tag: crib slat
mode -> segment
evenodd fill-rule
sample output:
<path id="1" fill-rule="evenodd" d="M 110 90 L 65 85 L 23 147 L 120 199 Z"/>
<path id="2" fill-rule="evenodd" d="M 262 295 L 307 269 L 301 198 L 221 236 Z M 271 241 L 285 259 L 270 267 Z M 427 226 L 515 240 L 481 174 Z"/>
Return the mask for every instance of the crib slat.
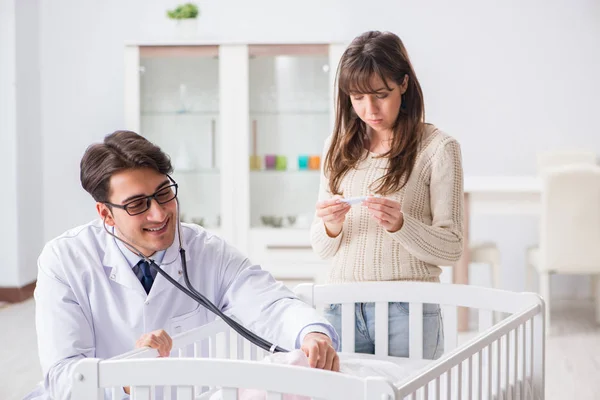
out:
<path id="1" fill-rule="evenodd" d="M 488 367 L 487 372 L 488 370 L 487 383 L 488 395 L 488 399 L 492 399 L 492 367 L 493 366 L 492 359 L 493 357 L 492 344 L 489 344 L 487 348 L 487 361 Z"/>
<path id="2" fill-rule="evenodd" d="M 497 356 L 496 360 L 497 378 L 497 383 L 496 381 L 497 387 L 497 398 L 500 399 L 501 393 L 501 371 L 502 367 L 501 360 L 501 346 L 502 338 L 500 338 L 495 342 L 496 344 L 496 350 Z"/>
<path id="3" fill-rule="evenodd" d="M 446 398 L 448 399 L 452 399 L 452 371 L 450 368 L 446 373 L 447 384 L 447 388 L 446 389 L 447 393 Z"/>
<path id="4" fill-rule="evenodd" d="M 194 394 L 193 387 L 189 386 L 178 386 L 177 389 L 177 400 L 193 400 L 194 398 Z"/>
<path id="5" fill-rule="evenodd" d="M 483 358 L 483 350 L 482 350 L 478 352 L 478 366 L 477 370 L 478 376 L 478 392 L 477 399 L 482 400 L 483 394 L 483 376 L 482 372 Z"/>
<path id="6" fill-rule="evenodd" d="M 429 383 L 427 383 L 423 388 L 423 394 L 422 399 L 427 400 L 429 399 Z"/>
<path id="7" fill-rule="evenodd" d="M 257 354 L 257 347 L 253 345 L 251 345 L 250 350 L 250 356 L 251 360 L 256 360 L 258 359 Z"/>
<path id="8" fill-rule="evenodd" d="M 533 389 L 534 375 L 534 336 L 535 336 L 534 331 L 534 322 L 531 318 L 528 322 L 529 326 L 530 340 L 529 344 L 530 348 L 529 347 L 530 353 L 530 366 L 529 377 L 530 383 Z"/>
<path id="9" fill-rule="evenodd" d="M 217 350 L 217 335 L 213 336 L 208 337 L 209 344 L 209 358 L 216 358 L 218 357 Z M 214 388 L 214 386 L 209 386 L 209 390 L 215 389 Z"/>
<path id="10" fill-rule="evenodd" d="M 435 381 L 435 400 L 440 400 L 440 377 L 437 377 Z"/>
<path id="11" fill-rule="evenodd" d="M 454 350 L 457 346 L 457 307 L 449 305 L 442 305 L 442 312 L 444 324 L 444 350 L 446 353 Z"/>
<path id="12" fill-rule="evenodd" d="M 342 314 L 342 351 L 348 353 L 354 353 L 355 349 L 355 303 L 346 303 L 341 305 L 342 309 L 341 316 Z"/>
<path id="13" fill-rule="evenodd" d="M 513 374 L 514 378 L 513 395 L 513 399 L 516 399 L 518 388 L 518 363 L 519 359 L 518 352 L 519 345 L 518 328 L 515 328 L 513 332 L 514 332 L 514 361 L 514 369 Z"/>
<path id="14" fill-rule="evenodd" d="M 510 391 L 510 378 L 509 380 L 510 374 L 510 342 L 511 344 L 510 336 L 510 332 L 509 332 L 504 336 L 505 338 L 505 361 L 506 359 L 505 366 L 505 384 L 506 392 L 505 396 L 507 397 Z"/>
<path id="15" fill-rule="evenodd" d="M 130 388 L 131 394 L 131 399 L 134 400 L 151 400 L 151 393 L 150 386 L 133 386 Z"/>
<path id="16" fill-rule="evenodd" d="M 217 338 L 215 337 L 209 337 L 209 358 L 216 358 L 217 356 Z"/>
<path id="17" fill-rule="evenodd" d="M 197 341 L 193 343 L 193 357 L 196 358 L 201 358 L 202 354 L 201 349 L 202 351 L 202 342 Z M 200 386 L 196 386 L 194 387 L 195 393 L 202 393 L 202 387 Z"/>
<path id="18" fill-rule="evenodd" d="M 458 399 L 462 399 L 462 362 L 459 362 L 457 366 L 457 397 Z"/>
<path id="19" fill-rule="evenodd" d="M 521 394 L 520 398 L 525 400 L 525 389 L 527 380 L 526 377 L 526 353 L 527 349 L 526 340 L 526 322 L 521 326 L 522 340 L 522 345 L 521 349 L 522 349 L 521 355 L 522 359 L 521 382 Z"/>
<path id="20" fill-rule="evenodd" d="M 410 303 L 409 308 L 409 358 L 414 359 L 423 359 L 423 303 Z"/>
<path id="21" fill-rule="evenodd" d="M 225 338 L 225 343 L 223 349 L 225 354 L 222 356 L 227 359 L 231 359 L 232 358 L 231 353 L 231 330 L 227 329 L 224 334 Z"/>
<path id="22" fill-rule="evenodd" d="M 283 396 L 281 393 L 269 392 L 268 391 L 266 400 L 283 400 Z"/>
<path id="23" fill-rule="evenodd" d="M 479 309 L 478 313 L 479 319 L 479 323 L 478 332 L 482 332 L 488 329 L 493 326 L 493 312 L 490 310 Z"/>
<path id="24" fill-rule="evenodd" d="M 533 398 L 544 398 L 545 394 L 544 385 L 545 385 L 544 374 L 545 354 L 543 337 L 546 333 L 545 328 L 545 313 L 541 312 L 533 317 L 536 338 L 535 343 L 535 354 L 533 360 L 535 365 L 534 370 L 534 374 L 532 378 Z"/>
<path id="25" fill-rule="evenodd" d="M 222 400 L 238 400 L 238 392 L 237 388 L 223 388 L 222 391 Z"/>
<path id="26" fill-rule="evenodd" d="M 467 391 L 468 399 L 471 400 L 472 398 L 473 376 L 472 378 L 473 373 L 472 372 L 473 364 L 474 360 L 472 355 L 467 361 L 468 375 L 467 383 L 468 385 Z"/>
<path id="27" fill-rule="evenodd" d="M 388 356 L 388 345 L 389 337 L 388 333 L 389 329 L 389 315 L 388 311 L 389 303 L 385 302 L 377 302 L 375 305 L 375 354 L 381 357 Z"/>
<path id="28" fill-rule="evenodd" d="M 242 360 L 244 357 L 244 338 L 240 335 L 238 335 L 237 338 L 237 346 L 236 351 L 237 349 L 236 355 L 238 360 Z"/>
<path id="29" fill-rule="evenodd" d="M 120 400 L 122 397 L 122 393 L 120 388 L 113 387 L 111 391 L 112 400 Z"/>

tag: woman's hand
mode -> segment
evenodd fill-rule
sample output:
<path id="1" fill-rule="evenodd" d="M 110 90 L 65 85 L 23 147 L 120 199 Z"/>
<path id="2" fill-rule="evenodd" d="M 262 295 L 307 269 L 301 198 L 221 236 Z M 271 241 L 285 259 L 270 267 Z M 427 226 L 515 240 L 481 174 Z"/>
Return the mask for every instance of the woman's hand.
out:
<path id="1" fill-rule="evenodd" d="M 388 231 L 393 233 L 401 229 L 404 221 L 401 209 L 401 204 L 397 201 L 381 197 L 377 197 L 369 196 L 363 203 L 363 205 L 368 207 L 369 212 L 374 219 L 383 227 Z"/>
<path id="2" fill-rule="evenodd" d="M 329 199 L 317 202 L 316 211 L 317 216 L 323 220 L 327 233 L 330 237 L 334 237 L 338 236 L 342 229 L 346 214 L 350 211 L 351 205 L 338 201 L 343 197 L 337 195 Z"/>

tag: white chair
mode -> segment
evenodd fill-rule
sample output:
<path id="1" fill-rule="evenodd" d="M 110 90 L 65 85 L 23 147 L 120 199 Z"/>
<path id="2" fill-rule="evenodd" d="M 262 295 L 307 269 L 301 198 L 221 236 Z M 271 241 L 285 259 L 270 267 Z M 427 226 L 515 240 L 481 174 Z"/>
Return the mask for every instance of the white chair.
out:
<path id="1" fill-rule="evenodd" d="M 529 249 L 527 255 L 528 270 L 527 277 L 530 286 L 533 270 L 538 272 L 540 279 L 540 292 L 546 303 L 547 316 L 546 320 L 549 327 L 550 293 L 550 275 L 559 273 L 572 274 L 584 274 L 597 276 L 600 272 L 600 166 L 578 164 L 547 169 L 542 175 L 543 181 L 542 191 L 540 237 L 539 247 Z M 596 296 L 596 319 L 600 323 L 600 303 Z"/>
<path id="2" fill-rule="evenodd" d="M 540 176 L 548 169 L 563 166 L 580 164 L 587 165 L 597 165 L 597 155 L 595 152 L 581 149 L 573 149 L 569 150 L 552 150 L 539 152 L 537 155 L 537 169 Z M 597 277 L 593 276 L 591 278 L 591 297 L 596 298 Z"/>
<path id="3" fill-rule="evenodd" d="M 489 264 L 491 271 L 491 285 L 493 288 L 500 289 L 501 284 L 500 269 L 500 252 L 496 244 L 492 242 L 484 242 L 480 243 L 473 243 L 469 245 L 470 259 L 470 263 L 476 263 Z"/>

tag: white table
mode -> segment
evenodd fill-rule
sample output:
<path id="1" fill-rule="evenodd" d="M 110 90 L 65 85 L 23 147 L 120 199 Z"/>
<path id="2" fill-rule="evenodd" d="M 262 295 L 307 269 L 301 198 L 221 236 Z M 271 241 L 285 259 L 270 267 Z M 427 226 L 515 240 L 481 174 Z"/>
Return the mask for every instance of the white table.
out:
<path id="1" fill-rule="evenodd" d="M 463 255 L 453 270 L 453 282 L 459 284 L 469 284 L 469 230 L 470 218 L 472 214 L 538 215 L 540 211 L 540 201 L 542 185 L 541 179 L 536 176 L 468 176 L 464 178 L 463 247 Z M 458 309 L 458 329 L 465 332 L 468 328 L 468 309 Z"/>

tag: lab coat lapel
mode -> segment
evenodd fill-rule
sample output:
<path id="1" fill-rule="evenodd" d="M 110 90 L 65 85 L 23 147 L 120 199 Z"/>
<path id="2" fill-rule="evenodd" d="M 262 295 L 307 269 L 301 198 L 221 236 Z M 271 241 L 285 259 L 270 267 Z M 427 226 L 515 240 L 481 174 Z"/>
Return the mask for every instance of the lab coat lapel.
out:
<path id="1" fill-rule="evenodd" d="M 106 233 L 105 235 L 105 252 L 103 262 L 105 269 L 108 269 L 108 275 L 109 279 L 123 286 L 140 293 L 142 296 L 146 297 L 146 293 L 140 281 L 132 269 L 127 260 L 117 245 L 114 238 Z"/>
<path id="2" fill-rule="evenodd" d="M 174 242 L 165 252 L 160 268 L 175 280 L 181 284 L 184 282 L 183 275 L 181 257 L 179 251 L 179 244 L 176 233 Z M 152 299 L 163 291 L 169 289 L 178 290 L 168 280 L 159 273 L 157 273 L 154 283 L 148 295 L 148 299 Z M 189 265 L 189 259 L 188 252 L 186 252 L 186 259 Z"/>

